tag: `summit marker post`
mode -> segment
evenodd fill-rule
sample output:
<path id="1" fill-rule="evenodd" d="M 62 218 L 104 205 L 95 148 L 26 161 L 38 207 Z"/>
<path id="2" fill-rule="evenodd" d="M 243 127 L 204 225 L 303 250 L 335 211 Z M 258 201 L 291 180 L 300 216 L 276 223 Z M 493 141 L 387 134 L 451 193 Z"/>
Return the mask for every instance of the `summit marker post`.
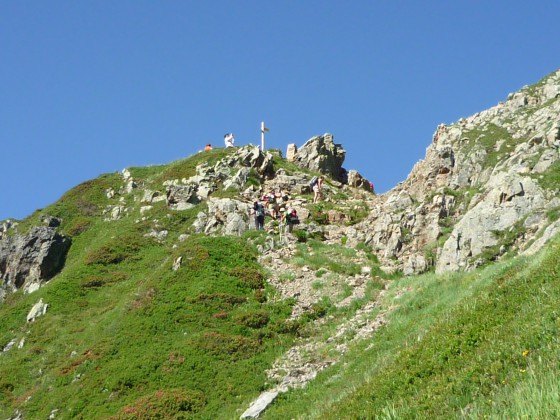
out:
<path id="1" fill-rule="evenodd" d="M 261 151 L 263 151 L 264 153 L 265 147 L 265 132 L 271 131 L 268 129 L 270 128 L 266 128 L 264 122 L 261 122 Z"/>

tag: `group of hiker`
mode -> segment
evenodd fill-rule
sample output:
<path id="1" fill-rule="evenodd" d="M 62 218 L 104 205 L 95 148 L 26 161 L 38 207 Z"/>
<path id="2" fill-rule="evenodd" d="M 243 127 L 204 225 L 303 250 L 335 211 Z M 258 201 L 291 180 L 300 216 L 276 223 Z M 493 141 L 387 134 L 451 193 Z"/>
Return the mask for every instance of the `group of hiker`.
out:
<path id="1" fill-rule="evenodd" d="M 291 232 L 295 224 L 299 224 L 299 221 L 296 210 L 292 208 L 288 208 L 288 202 L 291 198 L 287 193 L 280 191 L 272 191 L 260 197 L 260 200 L 254 202 L 251 212 L 254 216 L 256 230 L 260 230 L 264 229 L 265 216 L 268 214 L 273 220 L 278 220 L 281 226 L 286 226 L 286 231 Z M 309 187 L 313 194 L 313 198 L 312 203 L 318 203 L 322 197 L 322 193 L 324 178 L 323 176 L 313 176 L 310 182 Z M 234 147 L 235 139 L 233 133 L 226 133 L 224 137 L 225 148 Z M 204 151 L 209 151 L 213 149 L 212 145 L 209 143 L 204 147 Z"/>
<path id="2" fill-rule="evenodd" d="M 254 202 L 253 211 L 255 221 L 255 226 L 257 230 L 263 230 L 265 218 L 268 210 L 268 214 L 272 219 L 278 220 L 280 227 L 286 227 L 286 232 L 291 232 L 294 225 L 299 224 L 299 220 L 297 212 L 294 208 L 288 208 L 286 204 L 279 204 L 274 201 L 261 201 L 261 200 Z"/>
<path id="3" fill-rule="evenodd" d="M 292 232 L 293 226 L 300 223 L 296 209 L 288 207 L 291 198 L 289 194 L 283 191 L 275 191 L 273 190 L 261 196 L 259 200 L 254 202 L 251 210 L 254 217 L 256 230 L 260 230 L 264 229 L 264 221 L 267 214 L 274 220 L 278 220 L 281 228 L 285 227 L 287 232 Z M 313 203 L 317 203 L 322 196 L 322 188 L 324 179 L 323 175 L 318 177 L 315 176 L 311 179 L 309 187 L 314 192 Z"/>

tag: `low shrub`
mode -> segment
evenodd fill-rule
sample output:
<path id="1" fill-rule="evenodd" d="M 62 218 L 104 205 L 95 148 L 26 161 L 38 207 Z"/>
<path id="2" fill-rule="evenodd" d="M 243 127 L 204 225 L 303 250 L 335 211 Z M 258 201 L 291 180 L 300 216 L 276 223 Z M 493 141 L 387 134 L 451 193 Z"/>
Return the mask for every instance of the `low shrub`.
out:
<path id="1" fill-rule="evenodd" d="M 303 243 L 307 242 L 309 235 L 307 231 L 302 229 L 296 229 L 298 230 L 294 230 L 293 233 L 296 238 L 298 242 Z"/>
<path id="2" fill-rule="evenodd" d="M 132 404 L 122 408 L 119 414 L 110 418 L 111 420 L 154 419 L 180 419 L 194 418 L 196 414 L 206 405 L 206 399 L 203 393 L 198 391 L 177 389 L 159 390 L 150 395 L 145 396 L 139 399 Z"/>
<path id="3" fill-rule="evenodd" d="M 196 347 L 197 347 L 206 353 L 216 357 L 237 360 L 246 358 L 252 356 L 259 348 L 259 342 L 250 338 L 238 335 L 232 335 L 215 332 L 206 332 L 197 339 Z"/>
<path id="4" fill-rule="evenodd" d="M 207 307 L 230 308 L 243 303 L 247 301 L 246 297 L 224 293 L 203 293 L 190 300 L 191 303 L 201 304 Z"/>
<path id="5" fill-rule="evenodd" d="M 559 219 L 560 217 L 560 208 L 557 207 L 555 208 L 548 210 L 546 214 L 549 221 L 552 222 L 553 222 Z"/>
<path id="6" fill-rule="evenodd" d="M 76 218 L 72 223 L 67 229 L 67 234 L 71 236 L 78 236 L 81 234 L 85 232 L 90 228 L 92 223 L 90 219 L 84 218 Z"/>
<path id="7" fill-rule="evenodd" d="M 198 244 L 193 245 L 184 251 L 183 266 L 188 269 L 194 271 L 199 270 L 209 258 L 209 254 L 207 249 L 203 246 Z"/>
<path id="8" fill-rule="evenodd" d="M 312 321 L 324 317 L 333 306 L 333 305 L 329 298 L 324 297 L 318 302 L 314 303 L 309 311 L 303 314 L 302 319 L 305 321 Z"/>
<path id="9" fill-rule="evenodd" d="M 236 323 L 242 325 L 252 328 L 257 329 L 261 328 L 267 325 L 270 319 L 269 313 L 263 310 L 258 311 L 240 314 L 235 317 Z"/>
<path id="10" fill-rule="evenodd" d="M 259 303 L 263 303 L 267 301 L 266 293 L 264 289 L 259 289 L 255 290 L 255 298 Z"/>
<path id="11" fill-rule="evenodd" d="M 260 289 L 264 288 L 265 280 L 264 275 L 261 271 L 256 268 L 238 266 L 230 270 L 229 274 L 239 279 L 239 283 L 242 287 L 246 287 L 253 290 Z"/>
<path id="12" fill-rule="evenodd" d="M 114 238 L 111 243 L 106 244 L 95 250 L 87 254 L 85 258 L 85 263 L 88 265 L 96 264 L 105 265 L 117 264 L 124 261 L 124 260 L 131 259 L 144 247 L 149 243 L 148 238 L 141 237 L 130 235 Z"/>
<path id="13" fill-rule="evenodd" d="M 0 382 L 0 401 L 6 398 L 7 399 L 12 397 L 12 393 L 15 389 L 14 385 L 10 382 L 8 382 L 3 380 L 1 381 Z"/>
<path id="14" fill-rule="evenodd" d="M 108 273 L 105 275 L 90 275 L 83 278 L 80 282 L 80 286 L 85 289 L 92 288 L 97 288 L 102 287 L 109 284 L 115 283 L 126 280 L 128 277 L 128 273 L 120 271 L 114 271 L 116 272 Z"/>
<path id="15" fill-rule="evenodd" d="M 275 332 L 281 334 L 297 334 L 301 330 L 302 326 L 302 321 L 298 320 L 289 320 L 281 322 L 276 322 L 269 327 Z"/>

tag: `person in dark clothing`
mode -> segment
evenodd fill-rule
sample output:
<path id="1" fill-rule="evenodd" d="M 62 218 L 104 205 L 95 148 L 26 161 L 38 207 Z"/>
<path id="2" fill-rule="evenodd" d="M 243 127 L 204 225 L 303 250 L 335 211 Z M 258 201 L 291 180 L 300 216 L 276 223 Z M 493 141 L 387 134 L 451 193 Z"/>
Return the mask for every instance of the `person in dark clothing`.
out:
<path id="1" fill-rule="evenodd" d="M 257 201 L 258 202 L 254 202 L 253 210 L 254 210 L 255 221 L 255 225 L 257 230 L 263 230 L 264 228 L 265 210 L 263 204 Z"/>

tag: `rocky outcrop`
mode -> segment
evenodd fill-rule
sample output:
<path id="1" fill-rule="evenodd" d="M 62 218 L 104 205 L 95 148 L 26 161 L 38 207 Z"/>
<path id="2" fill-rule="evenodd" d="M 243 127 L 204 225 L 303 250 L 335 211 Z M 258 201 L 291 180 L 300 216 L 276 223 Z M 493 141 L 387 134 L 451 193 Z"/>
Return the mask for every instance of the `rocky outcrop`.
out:
<path id="1" fill-rule="evenodd" d="M 316 136 L 307 141 L 302 147 L 298 149 L 293 158 L 294 163 L 303 168 L 313 171 L 319 172 L 328 176 L 335 180 L 343 183 L 347 183 L 347 175 L 346 170 L 342 168 L 346 153 L 340 144 L 335 144 L 332 134 L 325 134 L 321 136 Z"/>
<path id="2" fill-rule="evenodd" d="M 342 184 L 368 191 L 372 190 L 370 182 L 355 170 L 348 171 L 342 167 L 345 157 L 346 152 L 340 144 L 335 144 L 332 134 L 325 134 L 321 136 L 316 136 L 308 140 L 302 147 L 297 149 L 294 144 L 292 149 L 289 148 L 290 161 L 305 169 L 321 173 L 328 176 L 333 180 Z"/>
<path id="3" fill-rule="evenodd" d="M 362 189 L 368 191 L 372 191 L 372 184 L 359 173 L 355 170 L 349 170 L 347 176 L 347 184 L 352 187 Z"/>
<path id="4" fill-rule="evenodd" d="M 199 213 L 193 227 L 197 233 L 213 234 L 219 232 L 226 235 L 240 235 L 249 229 L 249 205 L 238 200 L 210 198 L 207 203 L 208 207 L 208 211 Z"/>
<path id="5" fill-rule="evenodd" d="M 33 322 L 39 317 L 45 315 L 48 309 L 49 305 L 44 303 L 42 297 L 32 308 L 28 314 L 26 318 L 28 323 Z"/>
<path id="6" fill-rule="evenodd" d="M 46 226 L 33 227 L 28 235 L 20 235 L 4 236 L 0 241 L 0 278 L 3 282 L 0 286 L 0 300 L 5 294 L 22 288 L 27 292 L 34 291 L 60 271 L 64 264 L 67 253 L 71 243 L 70 239 L 58 233 L 56 228 L 60 222 L 57 218 L 45 218 Z"/>
<path id="7" fill-rule="evenodd" d="M 241 190 L 246 183 L 253 169 L 259 176 L 265 178 L 274 176 L 272 154 L 261 152 L 258 147 L 250 145 L 238 149 L 235 153 L 221 160 L 212 166 L 206 163 L 197 166 L 196 175 L 187 179 L 177 180 L 169 180 L 164 183 L 166 187 L 166 198 L 169 208 L 176 210 L 185 210 L 193 207 L 197 204 L 208 199 L 220 186 L 225 190 Z M 147 197 L 149 199 L 154 194 L 151 190 Z"/>
<path id="8" fill-rule="evenodd" d="M 417 163 L 406 180 L 387 193 L 370 201 L 371 212 L 366 221 L 348 229 L 347 236 L 350 244 L 363 240 L 377 251 L 388 268 L 401 269 L 407 274 L 422 272 L 434 264 L 438 272 L 471 269 L 489 260 L 495 260 L 508 253 L 523 251 L 534 241 L 541 244 L 541 237 L 551 237 L 553 221 L 546 214 L 560 207 L 558 186 L 545 180 L 554 178 L 560 156 L 560 70 L 536 84 L 509 95 L 508 100 L 488 110 L 461 120 L 454 124 L 438 126 L 424 160 Z"/>
<path id="9" fill-rule="evenodd" d="M 549 203 L 546 199 L 543 191 L 538 187 L 538 183 L 531 178 L 508 172 L 497 172 L 485 186 L 486 192 L 477 204 L 470 208 L 466 212 L 454 226 L 450 236 L 441 248 L 436 267 L 438 272 L 472 268 L 484 262 L 483 258 L 486 250 L 496 254 L 503 254 L 509 244 L 505 243 L 501 238 L 509 232 L 515 236 L 514 240 L 526 241 L 525 235 L 533 237 L 546 218 L 545 213 Z M 554 200 L 556 205 L 560 204 L 559 200 Z M 504 246 L 501 250 L 492 248 Z M 495 254 L 487 256 L 493 258 Z"/>

